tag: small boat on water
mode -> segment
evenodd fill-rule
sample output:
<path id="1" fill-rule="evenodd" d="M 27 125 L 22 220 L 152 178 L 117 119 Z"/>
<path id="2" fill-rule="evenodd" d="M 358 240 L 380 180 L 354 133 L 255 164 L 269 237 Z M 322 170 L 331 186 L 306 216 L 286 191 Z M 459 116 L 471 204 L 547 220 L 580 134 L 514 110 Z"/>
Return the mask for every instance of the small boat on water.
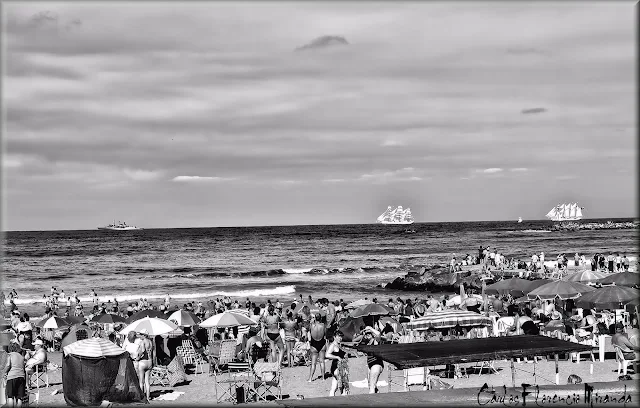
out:
<path id="1" fill-rule="evenodd" d="M 115 220 L 113 223 L 108 225 L 104 227 L 98 227 L 99 230 L 113 230 L 118 231 L 137 230 L 141 230 L 142 228 L 137 227 L 126 224 L 126 222 L 119 222 L 116 224 Z"/>
<path id="2" fill-rule="evenodd" d="M 523 221 L 521 217 L 519 217 L 517 222 L 520 223 L 524 222 Z"/>
<path id="3" fill-rule="evenodd" d="M 401 206 L 399 206 L 394 209 L 392 206 L 388 206 L 387 210 L 383 213 L 377 218 L 377 222 L 383 224 L 408 225 L 414 223 L 410 208 L 405 209 Z"/>

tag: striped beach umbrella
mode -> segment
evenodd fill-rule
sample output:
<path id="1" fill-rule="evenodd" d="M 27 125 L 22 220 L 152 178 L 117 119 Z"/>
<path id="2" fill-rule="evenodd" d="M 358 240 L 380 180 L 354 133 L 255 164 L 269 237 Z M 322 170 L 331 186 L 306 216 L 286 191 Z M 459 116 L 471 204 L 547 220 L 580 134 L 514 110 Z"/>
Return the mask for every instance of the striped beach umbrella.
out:
<path id="1" fill-rule="evenodd" d="M 581 283 L 558 280 L 556 281 L 552 281 L 537 288 L 528 293 L 528 298 L 532 300 L 536 299 L 547 300 L 551 300 L 557 298 L 564 300 L 569 299 L 574 299 L 579 297 L 583 294 L 594 290 L 594 288 Z"/>
<path id="2" fill-rule="evenodd" d="M 599 271 L 583 270 L 585 271 L 580 271 L 569 275 L 562 279 L 564 280 L 572 282 L 590 283 L 594 283 L 603 278 L 607 276 L 605 273 Z"/>
<path id="3" fill-rule="evenodd" d="M 73 354 L 74 355 L 84 357 L 95 357 L 118 356 L 124 353 L 124 350 L 108 340 L 101 338 L 95 337 L 90 339 L 80 340 L 63 347 L 64 354 L 67 355 Z"/>
<path id="4" fill-rule="evenodd" d="M 154 336 L 163 334 L 168 333 L 178 328 L 176 324 L 168 320 L 157 318 L 145 317 L 130 324 L 118 333 L 125 335 L 132 331 L 135 332 L 139 332 L 145 328 L 150 336 Z"/>
<path id="5" fill-rule="evenodd" d="M 217 327 L 233 327 L 245 325 L 255 325 L 258 323 L 253 320 L 241 314 L 230 312 L 225 312 L 212 316 L 201 323 L 200 322 L 200 327 L 206 328 Z"/>
<path id="6" fill-rule="evenodd" d="M 471 311 L 461 310 L 446 310 L 448 311 L 432 312 L 427 315 L 407 323 L 406 324 L 407 329 L 416 330 L 424 330 L 432 328 L 440 329 L 441 328 L 449 328 L 457 326 L 465 327 L 476 326 L 487 326 L 492 324 L 491 318 Z"/>
<path id="7" fill-rule="evenodd" d="M 576 306 L 581 308 L 606 309 L 619 309 L 628 303 L 640 297 L 640 292 L 639 290 L 623 286 L 608 286 L 606 287 L 599 288 L 583 295 L 575 301 Z"/>
<path id="8" fill-rule="evenodd" d="M 57 316 L 51 316 L 40 321 L 37 325 L 45 329 L 56 329 L 69 326 L 72 324 L 64 319 Z"/>
<path id="9" fill-rule="evenodd" d="M 188 327 L 197 325 L 201 320 L 195 314 L 182 309 L 179 309 L 171 314 L 167 319 L 168 320 L 173 322 L 181 327 Z"/>
<path id="10" fill-rule="evenodd" d="M 604 285 L 614 284 L 618 286 L 626 286 L 630 287 L 640 285 L 640 274 L 631 272 L 619 272 L 605 277 L 598 282 Z"/>

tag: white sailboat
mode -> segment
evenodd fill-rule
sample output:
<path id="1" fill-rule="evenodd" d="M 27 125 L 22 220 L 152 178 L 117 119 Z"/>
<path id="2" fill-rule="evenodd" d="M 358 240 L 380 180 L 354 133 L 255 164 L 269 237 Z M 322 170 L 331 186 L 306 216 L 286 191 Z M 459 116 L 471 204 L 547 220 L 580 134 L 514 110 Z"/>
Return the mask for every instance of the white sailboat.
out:
<path id="1" fill-rule="evenodd" d="M 552 221 L 577 221 L 583 218 L 582 209 L 583 211 L 584 207 L 580 207 L 577 203 L 572 203 L 568 204 L 560 204 L 550 210 L 545 216 Z"/>
<path id="2" fill-rule="evenodd" d="M 406 225 L 413 224 L 414 220 L 410 208 L 405 209 L 401 206 L 394 208 L 392 206 L 388 206 L 387 210 L 378 217 L 377 220 L 378 223 L 387 224 Z"/>
<path id="3" fill-rule="evenodd" d="M 518 218 L 518 223 L 522 223 L 523 221 L 521 217 Z"/>

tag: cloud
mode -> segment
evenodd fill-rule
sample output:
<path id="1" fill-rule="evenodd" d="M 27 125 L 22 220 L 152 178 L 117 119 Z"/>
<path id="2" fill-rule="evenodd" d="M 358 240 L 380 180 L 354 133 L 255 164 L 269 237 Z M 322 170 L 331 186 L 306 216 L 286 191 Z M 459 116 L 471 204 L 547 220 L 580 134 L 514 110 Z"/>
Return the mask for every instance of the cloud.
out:
<path id="1" fill-rule="evenodd" d="M 510 168 L 509 171 L 512 172 L 526 172 L 530 169 L 527 168 L 519 167 L 515 168 Z"/>
<path id="2" fill-rule="evenodd" d="M 477 171 L 483 173 L 488 174 L 493 174 L 498 173 L 503 171 L 503 169 L 501 168 L 485 168 L 487 169 L 479 170 Z"/>
<path id="3" fill-rule="evenodd" d="M 303 46 L 296 48 L 295 51 L 300 51 L 316 49 L 321 49 L 331 47 L 349 45 L 349 43 L 344 37 L 336 36 L 323 36 L 313 40 L 309 43 Z"/>
<path id="4" fill-rule="evenodd" d="M 196 182 L 194 183 L 207 182 L 219 182 L 232 180 L 232 178 L 215 177 L 209 176 L 177 176 L 172 179 L 172 181 L 176 182 L 191 183 Z"/>
<path id="5" fill-rule="evenodd" d="M 152 171 L 136 169 L 123 169 L 124 173 L 130 178 L 135 181 L 146 181 L 157 180 L 162 176 L 163 172 L 159 171 Z"/>
<path id="6" fill-rule="evenodd" d="M 523 114 L 532 114 L 543 113 L 547 111 L 548 110 L 542 107 L 535 107 L 537 108 L 532 108 L 524 109 L 520 112 Z"/>

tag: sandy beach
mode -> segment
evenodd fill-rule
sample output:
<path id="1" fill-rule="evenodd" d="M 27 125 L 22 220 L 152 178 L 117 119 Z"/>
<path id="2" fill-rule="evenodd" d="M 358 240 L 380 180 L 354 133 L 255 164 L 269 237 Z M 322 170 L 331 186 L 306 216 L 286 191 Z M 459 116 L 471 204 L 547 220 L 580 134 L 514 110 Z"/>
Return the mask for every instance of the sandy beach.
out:
<path id="1" fill-rule="evenodd" d="M 211 405 L 216 403 L 214 383 L 214 377 L 207 373 L 189 374 L 187 381 L 174 387 L 152 386 L 152 405 L 172 406 L 195 405 Z M 291 367 L 282 370 L 282 383 L 283 399 L 296 399 L 303 395 L 305 400 L 312 398 L 328 397 L 331 379 L 315 381 L 311 383 L 306 382 L 309 372 L 306 366 Z M 583 360 L 579 363 L 561 360 L 559 364 L 560 385 L 566 385 L 569 374 L 577 374 L 585 383 L 604 382 L 614 382 L 618 380 L 617 365 L 612 353 L 608 353 L 606 361 L 594 363 L 593 373 L 590 373 L 590 362 Z M 465 389 L 474 394 L 486 383 L 490 387 L 500 388 L 504 386 L 512 387 L 510 363 L 506 361 L 495 361 L 496 373 L 488 374 L 486 368 L 481 375 L 477 370 L 470 372 L 468 377 L 441 379 L 456 389 Z M 520 362 L 515 364 L 516 370 L 515 383 L 518 387 L 523 383 L 535 385 L 550 385 L 555 383 L 555 366 L 553 360 L 543 360 L 536 362 Z M 50 387 L 40 389 L 39 402 L 41 406 L 54 406 L 65 405 L 64 397 L 62 393 L 61 368 L 50 373 Z M 366 357 L 349 358 L 350 378 L 350 395 L 368 394 L 368 389 L 361 386 L 366 384 L 367 372 Z M 393 370 L 391 392 L 403 392 L 402 371 Z M 379 387 L 381 393 L 388 393 L 388 367 L 386 366 L 380 378 Z M 61 366 L 61 352 L 49 353 L 51 362 Z M 413 385 L 410 391 L 421 391 L 423 386 Z M 172 393 L 178 397 L 174 401 L 164 400 Z M 639 374 L 630 374 L 635 381 L 640 378 Z M 466 367 L 472 367 L 476 364 L 470 363 Z M 31 402 L 36 396 L 31 394 Z M 319 375 L 319 366 L 315 374 Z M 441 366 L 435 370 L 445 368 Z"/>

